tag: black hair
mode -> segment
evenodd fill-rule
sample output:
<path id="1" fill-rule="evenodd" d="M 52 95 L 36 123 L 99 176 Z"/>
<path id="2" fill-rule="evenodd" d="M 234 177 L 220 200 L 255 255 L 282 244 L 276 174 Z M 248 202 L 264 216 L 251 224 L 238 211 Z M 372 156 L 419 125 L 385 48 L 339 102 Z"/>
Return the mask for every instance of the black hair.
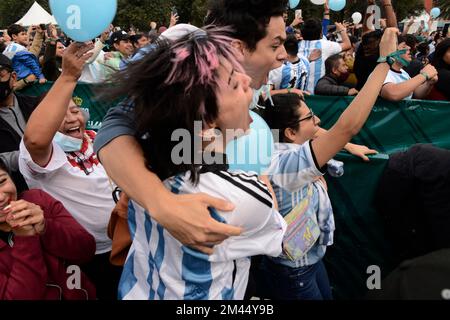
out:
<path id="1" fill-rule="evenodd" d="M 425 55 L 426 55 L 429 50 L 429 44 L 426 42 L 422 42 L 417 46 L 417 50 L 420 54 Z"/>
<path id="2" fill-rule="evenodd" d="M 306 20 L 302 26 L 301 29 L 302 36 L 304 40 L 320 40 L 322 35 L 322 24 L 320 20 L 315 18 L 311 18 L 311 19 Z"/>
<path id="3" fill-rule="evenodd" d="M 330 56 L 325 62 L 325 71 L 327 75 L 328 75 L 332 74 L 333 68 L 335 68 L 337 67 L 340 60 L 344 58 L 339 54 L 337 54 Z"/>
<path id="4" fill-rule="evenodd" d="M 8 173 L 9 175 L 9 169 L 5 162 L 0 158 L 0 170 L 2 170 Z"/>
<path id="5" fill-rule="evenodd" d="M 403 43 L 407 44 L 409 46 L 406 42 L 406 37 L 402 35 L 398 35 L 397 40 L 398 40 L 398 44 Z"/>
<path id="6" fill-rule="evenodd" d="M 278 130 L 279 134 L 279 142 L 289 142 L 285 136 L 284 133 L 287 128 L 290 128 L 294 130 L 299 130 L 301 124 L 296 120 L 300 118 L 300 114 L 299 109 L 302 99 L 299 95 L 292 93 L 288 93 L 286 94 L 277 94 L 272 96 L 273 107 L 268 99 L 266 102 L 265 108 L 262 112 L 262 116 L 267 123 L 271 130 Z"/>
<path id="7" fill-rule="evenodd" d="M 130 36 L 130 40 L 134 46 L 135 45 L 139 43 L 138 42 L 141 38 L 145 37 L 149 39 L 148 35 L 141 33 L 138 34 Z"/>
<path id="8" fill-rule="evenodd" d="M 436 69 L 446 69 L 450 70 L 450 65 L 446 64 L 443 58 L 446 53 L 450 48 L 450 38 L 447 38 L 437 45 L 436 48 L 433 59 L 432 64 Z"/>
<path id="9" fill-rule="evenodd" d="M 419 42 L 415 36 L 410 34 L 408 34 L 401 38 L 403 39 L 406 44 L 410 47 L 412 52 L 414 52 L 416 47 Z M 398 43 L 402 43 L 400 41 L 400 37 L 399 35 L 399 39 Z"/>
<path id="10" fill-rule="evenodd" d="M 12 40 L 13 36 L 13 35 L 17 35 L 22 32 L 26 32 L 26 30 L 23 26 L 16 24 L 12 24 L 14 25 L 9 26 L 7 31 L 9 36 L 10 36 Z"/>
<path id="11" fill-rule="evenodd" d="M 282 17 L 287 7 L 287 0 L 210 0 L 208 6 L 208 14 L 204 21 L 205 25 L 230 26 L 233 30 L 229 36 L 243 41 L 250 51 L 255 51 L 257 43 L 267 35 L 267 27 L 272 17 Z"/>
<path id="12" fill-rule="evenodd" d="M 291 56 L 297 56 L 298 54 L 299 49 L 298 45 L 298 41 L 295 35 L 293 34 L 289 34 L 291 35 L 288 35 L 286 40 L 284 44 L 285 49 L 287 53 Z"/>
<path id="13" fill-rule="evenodd" d="M 351 44 L 355 44 L 358 43 L 358 38 L 355 36 L 352 35 L 350 36 L 349 37 Z"/>
<path id="14" fill-rule="evenodd" d="M 244 72 L 238 61 L 238 52 L 231 45 L 232 39 L 226 36 L 231 30 L 223 28 L 205 28 L 188 34 L 174 42 L 162 39 L 157 41 L 154 49 L 140 60 L 130 63 L 125 70 L 117 73 L 114 78 L 117 85 L 114 89 L 106 93 L 108 98 L 127 97 L 123 103 L 134 105 L 134 117 L 137 123 L 137 138 L 143 149 L 148 167 L 162 180 L 188 170 L 191 174 L 191 181 L 197 183 L 200 164 L 196 163 L 197 153 L 202 150 L 180 150 L 179 154 L 183 159 L 190 158 L 188 163 L 175 163 L 172 157 L 172 153 L 181 142 L 173 141 L 172 134 L 178 130 L 186 130 L 190 137 L 189 145 L 194 146 L 200 132 L 195 132 L 195 122 L 206 123 L 212 123 L 218 116 L 219 110 L 216 93 L 219 87 L 219 77 L 217 71 L 220 66 L 220 57 L 229 62 L 234 70 Z"/>

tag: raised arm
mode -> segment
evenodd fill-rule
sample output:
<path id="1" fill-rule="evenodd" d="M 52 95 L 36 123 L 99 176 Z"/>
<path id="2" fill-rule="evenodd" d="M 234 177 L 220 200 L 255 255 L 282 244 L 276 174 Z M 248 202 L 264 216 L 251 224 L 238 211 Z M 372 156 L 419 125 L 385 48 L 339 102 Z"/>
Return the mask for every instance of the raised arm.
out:
<path id="1" fill-rule="evenodd" d="M 54 84 L 48 94 L 31 115 L 24 134 L 24 143 L 34 162 L 41 166 L 45 166 L 48 162 L 51 156 L 52 148 L 52 141 L 62 122 L 67 111 L 68 106 L 77 83 L 77 80 L 80 76 L 86 60 L 93 54 L 87 52 L 92 49 L 93 45 L 86 45 L 77 43 L 73 43 L 68 48 L 64 56 L 62 66 L 62 74 Z"/>
<path id="2" fill-rule="evenodd" d="M 399 101 L 405 98 L 414 93 L 417 98 L 424 98 L 431 90 L 433 84 L 437 81 L 433 80 L 437 77 L 437 71 L 432 65 L 428 65 L 422 69 L 420 74 L 409 80 L 398 84 L 392 83 L 388 83 L 384 85 L 381 91 L 380 95 L 384 98 L 391 101 Z"/>
<path id="3" fill-rule="evenodd" d="M 178 240 L 184 244 L 208 254 L 212 254 L 213 250 L 209 245 L 218 244 L 230 236 L 238 235 L 242 232 L 240 228 L 218 222 L 211 217 L 208 207 L 213 207 L 220 211 L 230 211 L 234 209 L 234 205 L 223 200 L 215 198 L 205 194 L 176 195 L 168 191 L 157 176 L 147 169 L 142 149 L 133 136 L 123 135 L 114 139 L 101 148 L 98 153 L 100 159 L 108 174 L 122 189 L 128 196 L 140 204 L 165 228 Z M 124 167 L 123 163 L 133 164 Z"/>
<path id="4" fill-rule="evenodd" d="M 398 26 L 397 22 L 397 18 L 393 7 L 392 4 L 391 0 L 382 0 L 382 5 L 385 11 L 387 22 L 387 27 L 390 28 L 397 28 Z"/>
<path id="5" fill-rule="evenodd" d="M 390 66 L 386 63 L 379 63 L 362 89 L 353 101 L 342 114 L 334 126 L 330 130 L 312 141 L 312 148 L 316 157 L 319 166 L 322 167 L 324 165 L 349 142 L 352 137 L 358 133 L 364 124 L 368 117 L 377 98 L 387 74 Z M 386 56 L 395 51 L 396 51 L 397 41 L 396 39 L 398 30 L 394 28 L 387 28 L 380 43 L 380 56 Z"/>

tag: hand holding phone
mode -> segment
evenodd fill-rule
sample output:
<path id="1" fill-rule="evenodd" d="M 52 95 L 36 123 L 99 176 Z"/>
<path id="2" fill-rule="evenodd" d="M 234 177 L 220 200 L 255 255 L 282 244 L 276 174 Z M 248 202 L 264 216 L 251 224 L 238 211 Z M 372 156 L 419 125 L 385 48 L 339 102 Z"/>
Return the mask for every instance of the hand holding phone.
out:
<path id="1" fill-rule="evenodd" d="M 295 10 L 295 17 L 298 19 L 302 19 L 302 11 L 300 8 L 299 10 Z"/>

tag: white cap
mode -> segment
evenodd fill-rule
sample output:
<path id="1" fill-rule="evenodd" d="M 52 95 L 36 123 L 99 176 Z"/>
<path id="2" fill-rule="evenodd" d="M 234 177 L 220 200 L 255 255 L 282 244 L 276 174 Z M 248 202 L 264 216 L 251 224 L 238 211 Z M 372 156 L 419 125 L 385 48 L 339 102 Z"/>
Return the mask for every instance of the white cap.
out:
<path id="1" fill-rule="evenodd" d="M 168 29 L 161 34 L 159 38 L 164 38 L 170 41 L 175 41 L 192 32 L 199 30 L 199 28 L 189 24 L 178 24 Z"/>

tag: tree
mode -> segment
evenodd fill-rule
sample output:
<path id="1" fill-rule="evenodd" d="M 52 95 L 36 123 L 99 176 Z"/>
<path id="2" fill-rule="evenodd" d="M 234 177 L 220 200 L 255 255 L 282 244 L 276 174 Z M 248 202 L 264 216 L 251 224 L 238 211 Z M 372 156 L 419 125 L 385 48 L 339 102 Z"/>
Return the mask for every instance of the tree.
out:
<path id="1" fill-rule="evenodd" d="M 0 0 L 0 25 L 2 28 L 6 28 L 20 19 L 27 12 L 34 2 L 35 0 Z M 50 12 L 48 0 L 37 0 L 38 3 L 45 9 Z"/>
<path id="2" fill-rule="evenodd" d="M 423 0 L 396 0 L 392 2 L 396 12 L 398 21 L 400 21 L 412 15 L 418 14 L 424 9 Z M 350 21 L 353 13 L 357 11 L 364 15 L 367 7 L 367 1 L 361 0 L 347 0 L 347 5 L 342 11 L 338 12 L 330 11 L 332 21 L 341 21 L 345 20 Z M 302 0 L 298 8 L 302 9 L 303 17 L 314 17 L 321 18 L 323 14 L 323 6 L 314 5 L 309 0 Z M 378 0 L 377 2 L 381 7 L 381 2 Z M 448 0 L 443 0 L 443 2 L 448 2 Z"/>
<path id="3" fill-rule="evenodd" d="M 435 1 L 435 6 L 440 8 L 441 10 L 441 14 L 439 18 L 450 19 L 450 4 L 449 0 L 439 0 Z"/>
<path id="4" fill-rule="evenodd" d="M 180 18 L 179 22 L 190 22 L 191 18 L 192 4 L 193 0 L 118 0 L 118 11 L 113 24 L 123 27 L 128 27 L 132 25 L 142 30 L 149 30 L 149 21 L 156 21 L 159 27 L 163 25 L 168 26 L 170 22 L 170 15 L 172 7 L 176 7 Z"/>

